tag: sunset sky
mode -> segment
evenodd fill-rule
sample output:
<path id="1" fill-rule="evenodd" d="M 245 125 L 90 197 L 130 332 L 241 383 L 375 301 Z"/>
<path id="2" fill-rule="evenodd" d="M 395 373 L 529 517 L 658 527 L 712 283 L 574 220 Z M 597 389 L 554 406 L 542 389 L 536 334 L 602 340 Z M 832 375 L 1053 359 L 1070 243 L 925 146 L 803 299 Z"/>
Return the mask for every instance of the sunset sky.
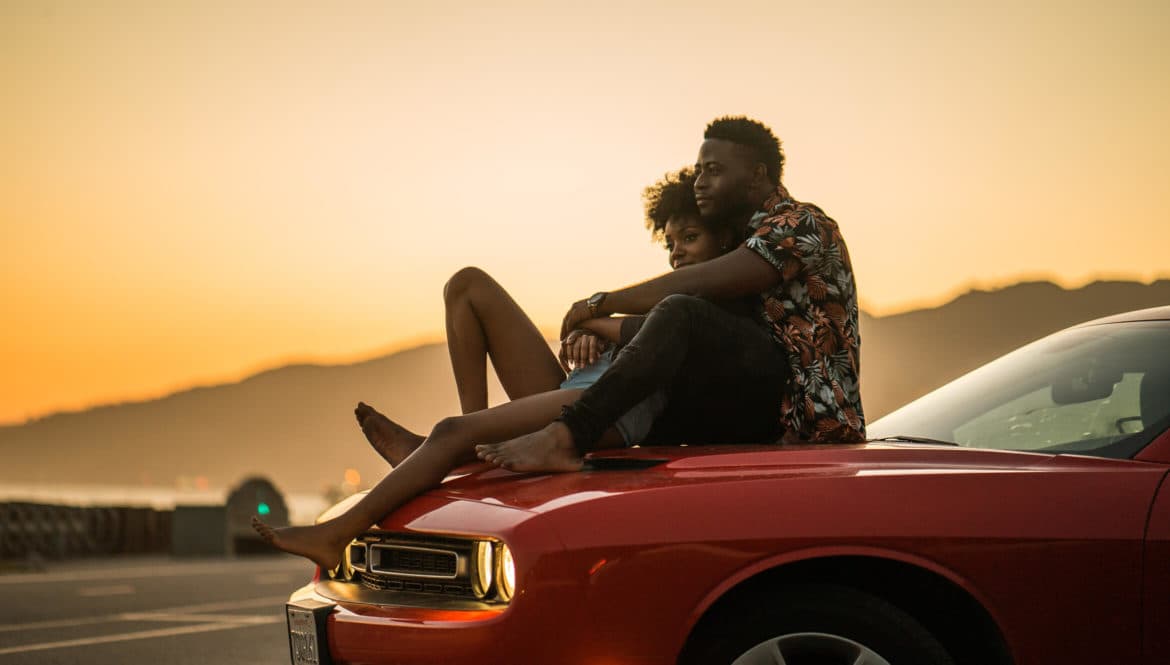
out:
<path id="1" fill-rule="evenodd" d="M 1102 276 L 1146 281 L 1170 275 L 1170 8 L 1165 0 L 1092 2 L 702 2 L 475 3 L 64 2 L 9 0 L 0 11 L 0 423 L 238 378 L 292 360 L 351 361 L 443 336 L 441 286 L 454 269 L 475 264 L 491 272 L 551 332 L 571 301 L 663 272 L 667 262 L 643 228 L 640 190 L 667 171 L 694 162 L 705 123 L 719 115 L 747 114 L 770 125 L 785 143 L 786 183 L 796 198 L 817 203 L 840 223 L 849 244 L 865 309 L 878 316 L 942 302 L 964 289 L 1045 277 L 1072 288 Z"/>

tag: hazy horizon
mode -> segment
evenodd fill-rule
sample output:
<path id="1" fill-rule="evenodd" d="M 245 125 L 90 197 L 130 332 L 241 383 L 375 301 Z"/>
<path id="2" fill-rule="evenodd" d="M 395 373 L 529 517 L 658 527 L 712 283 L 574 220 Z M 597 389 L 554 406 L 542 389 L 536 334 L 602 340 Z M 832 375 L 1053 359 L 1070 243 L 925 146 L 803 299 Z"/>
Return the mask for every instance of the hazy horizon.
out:
<path id="1" fill-rule="evenodd" d="M 879 6 L 855 0 L 824 4 L 735 2 L 711 6 L 658 2 L 554 8 L 524 0 L 489 8 L 452 2 L 405 6 L 359 1 L 340 6 L 275 8 L 262 3 L 116 1 L 100 4 L 8 3 L 0 6 L 0 79 L 7 93 L 0 121 L 0 308 L 6 313 L 0 361 L 0 423 L 227 381 L 292 361 L 353 361 L 443 337 L 441 285 L 460 266 L 479 265 L 498 277 L 540 325 L 551 332 L 571 301 L 664 272 L 665 256 L 643 229 L 640 192 L 665 172 L 693 162 L 705 123 L 717 116 L 744 113 L 770 125 L 785 144 L 785 182 L 796 198 L 818 204 L 841 224 L 854 263 L 864 309 L 877 317 L 940 304 L 973 287 L 988 289 L 1040 278 L 1071 288 L 1102 278 L 1147 281 L 1169 276 L 1163 250 L 1170 238 L 1170 40 L 1170 4 L 1144 0 L 1110 3 L 932 3 L 910 0 Z"/>

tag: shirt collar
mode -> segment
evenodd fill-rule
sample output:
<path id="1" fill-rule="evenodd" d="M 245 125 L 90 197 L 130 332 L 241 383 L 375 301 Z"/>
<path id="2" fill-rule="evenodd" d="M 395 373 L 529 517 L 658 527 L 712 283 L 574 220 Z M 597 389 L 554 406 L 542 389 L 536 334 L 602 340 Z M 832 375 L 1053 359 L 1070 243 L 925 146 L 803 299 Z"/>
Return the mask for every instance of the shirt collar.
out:
<path id="1" fill-rule="evenodd" d="M 776 186 L 775 191 L 767 198 L 761 208 L 762 211 L 767 212 L 771 211 L 782 205 L 793 203 L 793 199 L 783 184 L 781 183 Z"/>

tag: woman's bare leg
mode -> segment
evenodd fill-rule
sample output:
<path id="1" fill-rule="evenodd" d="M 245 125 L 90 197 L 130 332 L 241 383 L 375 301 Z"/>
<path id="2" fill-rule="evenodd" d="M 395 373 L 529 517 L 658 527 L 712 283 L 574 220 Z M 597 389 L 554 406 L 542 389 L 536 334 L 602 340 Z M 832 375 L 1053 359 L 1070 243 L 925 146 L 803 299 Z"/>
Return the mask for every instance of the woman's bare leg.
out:
<path id="1" fill-rule="evenodd" d="M 421 445 L 408 456 L 351 509 L 339 517 L 316 525 L 273 529 L 253 516 L 253 526 L 269 543 L 282 550 L 308 558 L 324 568 L 330 569 L 337 565 L 344 547 L 385 515 L 412 498 L 438 485 L 452 469 L 475 458 L 475 444 L 503 441 L 538 429 L 552 421 L 560 413 L 561 407 L 576 400 L 583 391 L 572 389 L 552 391 L 526 397 L 491 408 L 441 421 Z M 574 455 L 558 461 L 558 465 L 546 469 L 566 471 L 580 469 L 581 459 Z M 601 447 L 616 447 L 623 444 L 617 429 L 611 428 L 602 439 Z"/>
<path id="2" fill-rule="evenodd" d="M 486 360 L 489 356 L 505 391 L 512 400 L 557 389 L 565 376 L 555 356 L 535 325 L 501 286 L 483 270 L 468 267 L 456 272 L 444 287 L 448 347 L 462 411 L 466 415 L 488 407 Z M 424 441 L 424 437 L 409 431 L 365 403 L 360 403 L 355 410 L 355 416 L 365 436 L 377 452 L 393 466 L 397 466 Z"/>
<path id="3" fill-rule="evenodd" d="M 360 427 L 375 451 L 393 467 L 398 465 L 423 442 L 425 438 L 406 429 L 363 402 L 359 402 L 354 413 Z"/>
<path id="4" fill-rule="evenodd" d="M 483 270 L 471 267 L 458 270 L 444 287 L 447 341 L 462 410 L 466 414 L 486 409 L 488 404 L 486 366 L 486 358 L 490 356 L 493 366 L 506 393 L 512 400 L 557 389 L 565 376 L 556 357 L 535 325 L 505 290 Z"/>

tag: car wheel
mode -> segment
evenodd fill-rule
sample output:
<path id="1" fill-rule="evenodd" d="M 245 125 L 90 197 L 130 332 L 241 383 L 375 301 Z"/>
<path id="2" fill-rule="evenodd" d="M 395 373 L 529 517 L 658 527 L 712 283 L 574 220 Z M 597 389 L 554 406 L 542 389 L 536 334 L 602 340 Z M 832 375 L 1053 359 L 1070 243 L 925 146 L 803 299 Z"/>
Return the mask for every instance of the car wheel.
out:
<path id="1" fill-rule="evenodd" d="M 746 602 L 737 603 L 733 611 L 721 613 L 714 626 L 708 627 L 685 661 L 699 663 L 726 663 L 740 665 L 955 665 L 945 648 L 913 617 L 882 599 L 848 587 L 819 585 L 790 588 L 778 595 L 755 594 Z"/>

